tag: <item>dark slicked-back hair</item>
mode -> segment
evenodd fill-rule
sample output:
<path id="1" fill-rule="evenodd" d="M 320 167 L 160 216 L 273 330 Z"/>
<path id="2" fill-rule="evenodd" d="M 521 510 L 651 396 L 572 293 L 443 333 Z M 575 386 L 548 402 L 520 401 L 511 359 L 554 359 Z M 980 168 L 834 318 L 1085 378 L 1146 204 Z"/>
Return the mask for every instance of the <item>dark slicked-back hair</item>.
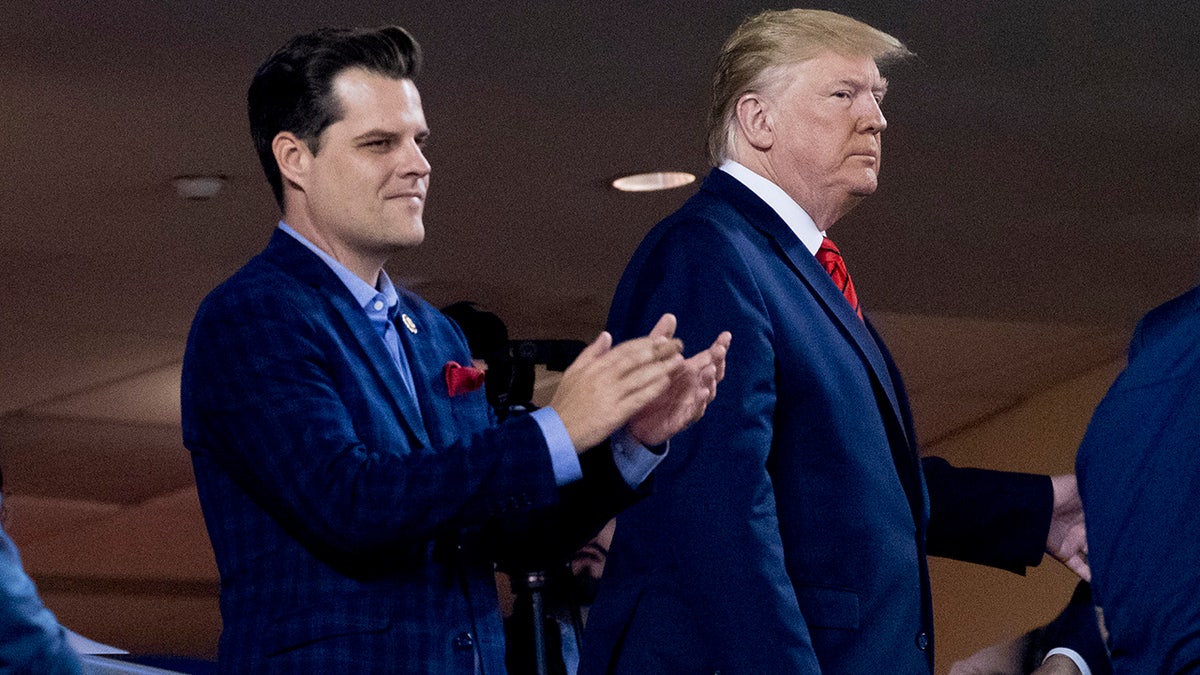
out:
<path id="1" fill-rule="evenodd" d="M 295 37 L 272 55 L 257 71 L 247 94 L 249 122 L 255 148 L 278 205 L 283 208 L 282 177 L 272 150 L 273 139 L 282 131 L 288 131 L 305 141 L 315 155 L 319 150 L 319 136 L 325 128 L 341 119 L 343 113 L 332 92 L 332 81 L 346 69 L 359 68 L 395 79 L 416 78 L 422 63 L 421 47 L 406 30 L 395 25 L 370 29 L 326 28 Z"/>

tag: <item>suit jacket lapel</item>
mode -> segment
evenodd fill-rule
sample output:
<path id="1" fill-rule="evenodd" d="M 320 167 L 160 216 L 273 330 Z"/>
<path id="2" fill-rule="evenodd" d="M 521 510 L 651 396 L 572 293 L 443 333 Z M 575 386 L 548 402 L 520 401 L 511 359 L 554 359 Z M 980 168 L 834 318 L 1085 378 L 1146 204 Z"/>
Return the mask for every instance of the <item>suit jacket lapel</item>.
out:
<path id="1" fill-rule="evenodd" d="M 373 368 L 382 379 L 384 386 L 400 413 L 403 422 L 419 440 L 422 446 L 430 447 L 430 441 L 424 424 L 418 410 L 418 403 L 409 392 L 385 344 L 366 315 L 350 294 L 342 287 L 339 279 L 337 291 L 327 291 L 330 299 L 351 328 L 356 338 L 366 351 Z M 414 390 L 420 393 L 419 381 L 414 372 Z M 402 327 L 396 326 L 403 336 L 404 331 Z"/>
<path id="2" fill-rule="evenodd" d="M 366 355 L 365 364 L 377 377 L 398 411 L 399 422 L 417 446 L 430 446 L 429 438 L 417 410 L 417 404 L 409 393 L 384 343 L 362 309 L 342 282 L 323 261 L 288 234 L 276 230 L 264 254 L 276 264 L 293 274 L 299 281 L 317 289 L 348 328 Z M 402 336 L 406 331 L 399 327 Z"/>
<path id="3" fill-rule="evenodd" d="M 905 428 L 897 394 L 885 360 L 875 340 L 829 276 L 795 234 L 770 206 L 739 181 L 723 171 L 714 168 L 700 189 L 713 192 L 732 204 L 752 225 L 772 238 L 782 256 L 803 283 L 807 286 L 867 362 L 876 379 L 881 385 L 891 406 L 893 414 L 901 429 Z"/>
<path id="4" fill-rule="evenodd" d="M 413 317 L 417 314 L 404 290 L 399 288 L 399 310 L 396 316 L 396 323 L 404 351 L 408 359 L 422 416 L 428 422 L 425 426 L 435 438 L 438 448 L 447 442 L 443 432 L 452 430 L 454 425 L 444 421 L 451 419 L 452 411 L 448 391 L 444 395 L 438 383 L 444 382 L 443 371 L 446 364 L 445 355 L 438 347 L 438 339 L 434 331 L 436 327 L 418 324 Z"/>

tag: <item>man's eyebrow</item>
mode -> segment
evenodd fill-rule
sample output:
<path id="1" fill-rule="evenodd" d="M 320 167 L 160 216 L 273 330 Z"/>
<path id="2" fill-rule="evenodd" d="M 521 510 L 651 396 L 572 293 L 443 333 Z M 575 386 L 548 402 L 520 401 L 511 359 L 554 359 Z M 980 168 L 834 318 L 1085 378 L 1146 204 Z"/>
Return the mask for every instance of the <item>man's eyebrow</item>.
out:
<path id="1" fill-rule="evenodd" d="M 868 88 L 875 93 L 885 94 L 888 86 L 888 82 L 886 78 L 881 77 L 872 85 L 868 86 L 865 80 L 857 78 L 844 78 L 837 81 L 836 84 L 842 86 L 861 91 Z"/>
<path id="2" fill-rule="evenodd" d="M 392 140 L 400 138 L 403 133 L 377 128 L 373 128 L 352 137 L 352 141 L 356 142 L 364 140 L 379 140 L 383 139 Z M 418 129 L 414 137 L 421 139 L 427 138 L 430 134 L 429 127 Z"/>
<path id="3" fill-rule="evenodd" d="M 390 139 L 398 137 L 398 133 L 389 131 L 382 129 L 375 128 L 357 135 L 352 138 L 353 141 L 357 141 L 369 139 Z"/>

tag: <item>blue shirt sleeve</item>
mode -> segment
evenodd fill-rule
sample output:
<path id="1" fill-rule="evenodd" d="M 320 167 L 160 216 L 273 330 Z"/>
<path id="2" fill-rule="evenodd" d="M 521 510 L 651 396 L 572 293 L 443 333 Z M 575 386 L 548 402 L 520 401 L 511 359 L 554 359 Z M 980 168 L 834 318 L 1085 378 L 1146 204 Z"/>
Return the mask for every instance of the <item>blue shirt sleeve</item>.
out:
<path id="1" fill-rule="evenodd" d="M 547 407 L 530 413 L 539 426 L 548 445 L 557 485 L 562 486 L 582 478 L 582 469 L 574 446 L 558 414 L 551 408 Z M 649 475 L 665 456 L 665 445 L 662 453 L 657 453 L 640 444 L 623 428 L 614 434 L 610 440 L 615 465 L 629 486 L 636 489 Z"/>
<path id="2" fill-rule="evenodd" d="M 657 452 L 648 448 L 640 443 L 630 435 L 624 427 L 614 433 L 610 440 L 614 458 L 614 462 L 622 476 L 630 487 L 636 489 L 649 475 L 665 457 L 669 442 L 657 447 Z"/>
<path id="3" fill-rule="evenodd" d="M 546 441 L 550 453 L 554 475 L 558 486 L 562 486 L 583 478 L 581 466 L 573 444 L 566 429 L 556 411 L 551 408 L 547 407 L 534 411 L 531 415 L 539 426 Z"/>

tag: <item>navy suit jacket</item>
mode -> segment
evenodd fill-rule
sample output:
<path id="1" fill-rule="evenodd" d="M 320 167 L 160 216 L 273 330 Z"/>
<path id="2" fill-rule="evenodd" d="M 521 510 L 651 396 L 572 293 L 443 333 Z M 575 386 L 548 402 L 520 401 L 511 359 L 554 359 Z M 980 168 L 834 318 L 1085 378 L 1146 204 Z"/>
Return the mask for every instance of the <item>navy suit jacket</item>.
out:
<path id="1" fill-rule="evenodd" d="M 1093 573 L 1092 589 L 1095 603 L 1103 609 L 1115 673 L 1175 673 L 1200 671 L 1200 512 L 1195 501 L 1200 492 L 1200 286 L 1146 314 L 1135 332 L 1126 369 L 1121 373 L 1095 411 L 1077 456 L 1077 472 L 1088 525 L 1089 562 Z"/>
<path id="2" fill-rule="evenodd" d="M 182 373 L 182 418 L 185 444 L 191 453 L 202 507 L 220 573 L 223 628 L 219 651 L 220 668 L 227 672 L 354 672 L 503 673 L 503 642 L 493 574 L 494 543 L 489 525 L 503 516 L 570 509 L 577 530 L 564 538 L 563 549 L 584 541 L 633 494 L 619 477 L 608 451 L 584 454 L 584 481 L 557 489 L 547 448 L 536 422 L 525 416 L 496 427 L 483 390 L 451 396 L 442 371 L 449 360 L 468 365 L 472 356 L 458 328 L 422 299 L 402 291 L 396 325 L 414 376 L 417 402 L 408 393 L 383 341 L 351 294 L 323 261 L 289 235 L 277 230 L 266 249 L 204 300 L 191 329 Z"/>
<path id="3" fill-rule="evenodd" d="M 869 323 L 861 321 L 813 256 L 771 208 L 735 178 L 715 169 L 694 197 L 649 233 L 629 264 L 612 305 L 608 326 L 619 339 L 646 329 L 664 311 L 680 316 L 679 336 L 690 346 L 707 345 L 723 328 L 733 331 L 726 378 L 703 420 L 673 439 L 671 453 L 657 469 L 656 493 L 620 517 L 597 601 L 589 612 L 582 673 L 918 673 L 932 668 L 932 620 L 926 553 L 933 552 L 1018 570 L 1041 560 L 1052 501 L 1048 478 L 952 468 L 942 460 L 919 460 L 907 399 L 895 365 Z"/>

